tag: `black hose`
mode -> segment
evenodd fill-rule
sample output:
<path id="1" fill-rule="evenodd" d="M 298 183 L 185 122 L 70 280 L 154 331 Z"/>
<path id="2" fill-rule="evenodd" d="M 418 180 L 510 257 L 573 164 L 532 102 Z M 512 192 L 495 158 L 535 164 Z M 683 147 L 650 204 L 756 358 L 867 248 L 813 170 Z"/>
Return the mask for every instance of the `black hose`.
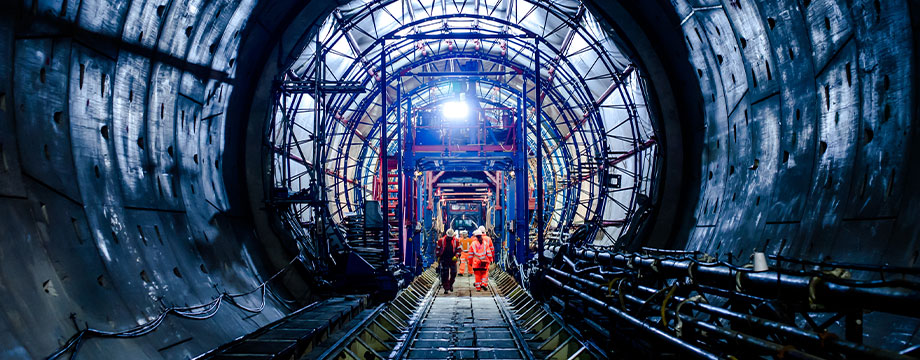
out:
<path id="1" fill-rule="evenodd" d="M 698 347 L 684 341 L 670 334 L 628 314 L 614 307 L 607 305 L 602 301 L 576 289 L 564 284 L 548 275 L 543 276 L 549 283 L 578 296 L 600 308 L 605 310 L 639 329 L 664 341 L 682 350 L 696 358 L 713 360 L 720 359 L 720 357 Z"/>
<path id="2" fill-rule="evenodd" d="M 782 333 L 793 338 L 810 343 L 817 348 L 829 348 L 864 359 L 907 359 L 909 358 L 886 350 L 868 347 L 864 345 L 836 339 L 823 337 L 816 333 L 800 329 L 796 327 L 750 315 L 738 313 L 708 304 L 689 301 L 683 297 L 674 295 L 671 299 L 677 303 L 684 302 L 688 308 L 730 320 L 742 322 Z M 602 292 L 612 292 L 616 290 L 576 276 L 557 269 L 549 269 L 554 274 Z M 646 294 L 656 294 L 661 291 L 644 286 L 637 285 L 632 287 Z M 639 298 L 631 295 L 625 294 L 624 298 L 641 305 L 646 302 Z"/>
<path id="3" fill-rule="evenodd" d="M 567 254 L 582 259 L 610 265 L 622 270 L 643 271 L 643 275 L 649 273 L 665 278 L 680 278 L 689 277 L 695 284 L 708 285 L 730 291 L 737 291 L 739 286 L 746 294 L 761 297 L 774 297 L 800 304 L 816 304 L 846 309 L 873 310 L 920 318 L 920 307 L 916 306 L 920 296 L 920 284 L 902 280 L 876 281 L 861 281 L 842 279 L 823 273 L 801 274 L 791 274 L 775 271 L 754 272 L 752 269 L 742 268 L 722 262 L 706 263 L 690 257 L 673 257 L 669 256 L 657 257 L 634 254 L 595 251 L 582 249 L 573 249 Z M 557 247 L 547 247 L 548 252 L 555 253 L 561 250 Z"/>

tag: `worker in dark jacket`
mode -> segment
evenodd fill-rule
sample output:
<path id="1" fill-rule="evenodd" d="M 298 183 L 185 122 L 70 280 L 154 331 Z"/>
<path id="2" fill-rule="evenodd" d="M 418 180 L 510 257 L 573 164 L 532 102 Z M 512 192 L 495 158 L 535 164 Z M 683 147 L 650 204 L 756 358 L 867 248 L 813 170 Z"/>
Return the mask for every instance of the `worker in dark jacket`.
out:
<path id="1" fill-rule="evenodd" d="M 445 294 L 453 290 L 453 285 L 457 272 L 457 263 L 459 255 L 463 253 L 457 238 L 453 229 L 448 229 L 446 234 L 437 241 L 436 254 L 439 264 L 439 270 L 442 285 Z"/>

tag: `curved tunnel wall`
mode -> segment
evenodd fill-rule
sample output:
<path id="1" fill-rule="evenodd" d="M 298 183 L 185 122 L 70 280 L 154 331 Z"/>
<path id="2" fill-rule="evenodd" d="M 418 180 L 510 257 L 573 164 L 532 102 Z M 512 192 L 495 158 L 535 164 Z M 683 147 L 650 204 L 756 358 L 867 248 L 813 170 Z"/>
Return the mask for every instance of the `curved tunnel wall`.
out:
<path id="1" fill-rule="evenodd" d="M 166 307 L 207 303 L 223 292 L 238 293 L 250 290 L 274 272 L 253 229 L 248 208 L 236 206 L 241 181 L 235 176 L 225 176 L 225 153 L 234 150 L 225 137 L 227 109 L 234 82 L 236 57 L 242 30 L 255 6 L 255 1 L 89 1 L 27 1 L 17 10 L 8 10 L 0 22 L 0 159 L 0 299 L 0 358 L 41 358 L 49 355 L 80 328 L 87 326 L 106 331 L 121 330 L 151 321 Z M 115 354 L 130 354 L 132 358 L 183 358 L 196 355 L 278 318 L 289 310 L 270 297 L 264 312 L 255 315 L 225 304 L 210 321 L 167 320 L 158 331 L 136 340 L 93 339 L 82 344 L 81 358 L 105 358 Z M 260 303 L 259 293 L 239 300 L 252 308 Z"/>
<path id="2" fill-rule="evenodd" d="M 785 0 L 779 1 L 674 2 L 700 86 L 706 115 L 700 194 L 685 247 L 745 263 L 754 249 L 767 249 L 767 253 L 819 260 L 916 266 L 917 240 L 916 176 L 908 159 L 917 146 L 912 120 L 914 113 L 914 45 L 908 1 L 879 1 Z"/>
<path id="3" fill-rule="evenodd" d="M 0 237 L 0 348 L 2 357 L 44 357 L 55 349 L 80 326 L 114 330 L 146 321 L 165 306 L 206 303 L 220 292 L 246 291 L 276 270 L 286 253 L 274 247 L 258 206 L 259 191 L 249 193 L 243 179 L 259 179 L 259 155 L 242 146 L 250 132 L 261 130 L 258 108 L 268 108 L 256 89 L 266 84 L 260 72 L 286 60 L 269 52 L 279 29 L 303 8 L 334 6 L 288 2 L 139 0 L 131 2 L 85 1 L 26 2 L 0 19 Z M 685 1 L 592 3 L 599 16 L 616 21 L 621 5 L 635 24 L 613 23 L 648 37 L 632 42 L 660 94 L 671 93 L 674 99 L 661 99 L 663 115 L 681 121 L 680 136 L 667 134 L 684 151 L 668 152 L 664 189 L 676 199 L 658 212 L 657 224 L 682 223 L 681 227 L 660 226 L 652 231 L 654 243 L 701 250 L 743 263 L 754 247 L 776 253 L 785 238 L 784 256 L 916 266 L 920 191 L 914 185 L 920 176 L 908 163 L 918 155 L 912 120 L 914 115 L 915 43 L 908 1 Z M 229 307 L 208 321 L 167 320 L 162 330 L 136 340 L 91 340 L 80 352 L 87 357 L 123 352 L 151 358 L 192 356 L 274 320 L 288 310 L 270 299 L 266 311 L 256 316 Z M 281 36 L 289 48 L 299 40 Z"/>
<path id="4" fill-rule="evenodd" d="M 738 265 L 749 263 L 753 251 L 817 261 L 904 266 L 917 266 L 920 253 L 918 214 L 918 173 L 915 165 L 920 145 L 915 127 L 916 41 L 910 14 L 915 13 L 907 1 L 735 1 L 720 3 L 673 1 L 682 23 L 684 39 L 699 81 L 705 117 L 699 195 L 695 210 L 685 209 L 685 236 L 677 239 L 687 250 L 699 250 Z M 866 344 L 895 350 L 917 341 L 918 321 L 874 312 L 865 316 Z M 853 277 L 878 279 L 879 274 L 856 272 Z"/>

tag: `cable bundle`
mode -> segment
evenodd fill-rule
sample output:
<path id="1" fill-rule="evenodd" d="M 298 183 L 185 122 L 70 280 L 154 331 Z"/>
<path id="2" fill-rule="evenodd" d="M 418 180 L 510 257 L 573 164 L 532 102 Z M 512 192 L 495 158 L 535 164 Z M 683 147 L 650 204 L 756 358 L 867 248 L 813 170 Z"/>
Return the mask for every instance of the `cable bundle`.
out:
<path id="1" fill-rule="evenodd" d="M 301 257 L 296 257 L 268 279 L 247 292 L 232 294 L 224 292 L 208 303 L 184 307 L 169 307 L 157 315 L 155 319 L 144 324 L 125 330 L 113 332 L 89 328 L 84 329 L 75 334 L 62 346 L 55 352 L 46 358 L 50 360 L 54 360 L 69 352 L 71 353 L 70 359 L 74 358 L 85 340 L 93 337 L 110 338 L 134 338 L 148 334 L 156 330 L 163 322 L 170 313 L 181 318 L 196 320 L 206 320 L 216 315 L 225 301 L 238 308 L 251 313 L 260 313 L 266 307 L 266 295 L 269 291 L 267 284 L 289 269 Z M 249 307 L 240 303 L 235 299 L 252 294 L 261 289 L 261 301 L 257 307 Z M 279 299 L 273 292 L 271 297 Z"/>

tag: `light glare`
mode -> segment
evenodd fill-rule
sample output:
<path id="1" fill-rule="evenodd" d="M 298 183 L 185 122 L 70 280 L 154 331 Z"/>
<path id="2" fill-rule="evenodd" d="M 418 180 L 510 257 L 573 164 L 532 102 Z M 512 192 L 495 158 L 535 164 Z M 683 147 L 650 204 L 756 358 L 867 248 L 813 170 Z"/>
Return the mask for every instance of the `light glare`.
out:
<path id="1" fill-rule="evenodd" d="M 469 106 L 465 102 L 461 101 L 451 101 L 445 103 L 442 107 L 442 114 L 444 118 L 456 120 L 460 119 L 464 119 L 468 116 L 469 112 Z"/>

